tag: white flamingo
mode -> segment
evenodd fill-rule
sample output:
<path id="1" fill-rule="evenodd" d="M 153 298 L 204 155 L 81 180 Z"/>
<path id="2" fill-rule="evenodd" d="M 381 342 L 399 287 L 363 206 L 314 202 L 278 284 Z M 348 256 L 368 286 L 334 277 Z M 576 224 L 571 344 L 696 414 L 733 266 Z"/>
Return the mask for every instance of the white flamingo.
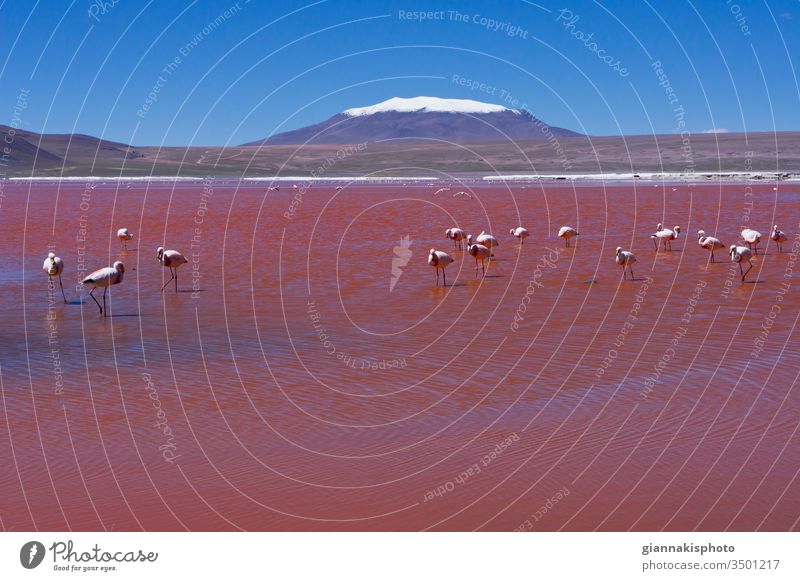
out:
<path id="1" fill-rule="evenodd" d="M 445 268 L 453 262 L 453 258 L 444 252 L 431 249 L 428 258 L 428 264 L 436 269 L 436 284 L 438 287 L 439 274 L 439 270 L 442 269 L 443 281 L 443 286 L 446 286 L 446 275 Z"/>
<path id="2" fill-rule="evenodd" d="M 520 244 L 524 244 L 524 239 L 529 236 L 529 231 L 523 227 L 518 227 L 518 228 L 510 230 L 510 234 L 521 240 L 520 241 Z"/>
<path id="3" fill-rule="evenodd" d="M 570 239 L 580 234 L 573 228 L 569 226 L 563 226 L 558 233 L 558 237 L 565 238 L 565 247 L 570 247 Z"/>
<path id="4" fill-rule="evenodd" d="M 742 231 L 741 234 L 742 239 L 745 241 L 750 249 L 755 251 L 756 256 L 758 252 L 757 247 L 761 239 L 762 235 L 760 232 L 747 228 Z"/>
<path id="5" fill-rule="evenodd" d="M 433 195 L 438 198 L 438 194 L 442 192 L 449 191 L 449 188 L 439 188 L 439 189 L 435 191 Z"/>
<path id="6" fill-rule="evenodd" d="M 753 267 L 751 260 L 752 256 L 752 251 L 748 248 L 742 246 L 730 245 L 730 251 L 731 261 L 734 262 L 739 263 L 742 282 L 744 282 L 746 276 Z M 747 271 L 743 271 L 742 264 L 743 260 L 749 264 Z"/>
<path id="7" fill-rule="evenodd" d="M 486 246 L 479 244 L 473 244 L 469 246 L 468 253 L 475 258 L 475 274 L 478 275 L 478 262 L 480 259 L 484 277 L 486 271 L 485 266 L 485 262 L 488 258 L 491 264 L 491 250 Z"/>
<path id="8" fill-rule="evenodd" d="M 56 256 L 53 252 L 50 252 L 45 260 L 43 264 L 43 270 L 47 273 L 49 277 L 58 277 L 63 299 L 66 304 L 68 302 L 65 296 L 61 276 L 64 268 L 64 264 L 61 258 Z"/>
<path id="9" fill-rule="evenodd" d="M 710 261 L 715 263 L 715 258 L 714 254 L 715 250 L 724 248 L 725 246 L 720 240 L 714 237 L 706 236 L 706 233 L 702 230 L 698 230 L 697 234 L 698 238 L 698 243 L 700 247 L 705 249 L 711 253 Z"/>
<path id="10" fill-rule="evenodd" d="M 623 250 L 621 247 L 616 247 L 616 264 L 623 266 L 623 278 L 626 279 L 626 267 L 630 270 L 631 274 L 631 280 L 635 280 L 634 274 L 632 268 L 632 264 L 636 262 L 636 257 L 632 252 Z"/>
<path id="11" fill-rule="evenodd" d="M 653 239 L 655 248 L 658 252 L 659 243 L 663 244 L 665 250 L 671 251 L 671 241 L 679 238 L 680 232 L 680 227 L 676 226 L 671 230 L 662 228 L 660 223 L 656 232 L 650 236 Z"/>
<path id="12" fill-rule="evenodd" d="M 446 230 L 446 237 L 454 242 L 454 249 L 463 250 L 463 240 L 465 240 L 466 236 L 463 230 L 457 227 L 453 227 Z"/>
<path id="13" fill-rule="evenodd" d="M 121 283 L 123 279 L 125 268 L 122 262 L 116 261 L 112 267 L 106 267 L 98 270 L 92 273 L 81 281 L 83 285 L 88 285 L 93 287 L 89 294 L 98 306 L 100 310 L 101 315 L 105 316 L 106 294 L 109 287 Z M 98 288 L 104 288 L 103 299 L 103 305 L 102 307 L 92 293 Z"/>
<path id="14" fill-rule="evenodd" d="M 783 232 L 779 229 L 777 225 L 773 225 L 773 230 L 771 235 L 771 239 L 776 243 L 779 252 L 783 252 L 782 248 L 782 244 L 788 240 L 788 236 Z"/>
<path id="15" fill-rule="evenodd" d="M 127 250 L 127 242 L 133 239 L 133 236 L 127 228 L 122 228 L 117 231 L 117 237 L 123 244 L 125 250 Z"/>
<path id="16" fill-rule="evenodd" d="M 157 260 L 165 267 L 170 269 L 171 277 L 162 287 L 162 293 L 173 277 L 175 281 L 175 292 L 178 292 L 177 268 L 189 261 L 179 252 L 174 250 L 166 250 L 162 247 L 157 248 Z"/>
<path id="17" fill-rule="evenodd" d="M 499 240 L 495 237 L 482 231 L 476 238 L 476 243 L 479 245 L 483 245 L 491 250 L 495 247 L 499 246 Z"/>

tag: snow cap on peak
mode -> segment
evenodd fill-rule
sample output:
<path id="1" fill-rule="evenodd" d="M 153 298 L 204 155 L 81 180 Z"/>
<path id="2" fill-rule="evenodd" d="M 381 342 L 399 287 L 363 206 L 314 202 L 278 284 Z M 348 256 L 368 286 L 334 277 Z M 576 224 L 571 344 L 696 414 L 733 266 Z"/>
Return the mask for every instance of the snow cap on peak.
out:
<path id="1" fill-rule="evenodd" d="M 343 113 L 349 116 L 363 116 L 386 112 L 436 112 L 482 114 L 511 111 L 519 114 L 519 111 L 498 105 L 463 99 L 446 99 L 434 97 L 419 96 L 412 98 L 403 98 L 395 97 L 374 105 L 364 107 L 347 109 Z"/>

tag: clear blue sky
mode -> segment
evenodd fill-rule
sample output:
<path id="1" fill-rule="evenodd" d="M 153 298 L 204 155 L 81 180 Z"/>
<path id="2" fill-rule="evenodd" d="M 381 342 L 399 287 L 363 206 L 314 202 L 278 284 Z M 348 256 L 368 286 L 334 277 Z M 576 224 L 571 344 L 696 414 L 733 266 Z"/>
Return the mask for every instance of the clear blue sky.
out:
<path id="1" fill-rule="evenodd" d="M 797 0 L 589 1 L 420 2 L 413 0 L 392 2 L 332 0 L 314 2 L 233 0 L 193 2 L 110 0 L 41 1 L 5 0 L 0 7 L 3 33 L 0 37 L 0 123 L 10 124 L 22 90 L 26 107 L 18 117 L 21 128 L 39 132 L 80 132 L 139 145 L 232 145 L 323 120 L 344 109 L 372 104 L 394 96 L 426 95 L 501 103 L 507 94 L 548 123 L 596 135 L 673 133 L 681 119 L 692 133 L 716 128 L 734 131 L 800 130 L 800 4 Z M 408 17 L 413 11 L 435 11 L 434 19 L 419 22 Z M 485 84 L 481 90 L 453 82 L 454 76 Z M 159 88 L 147 111 L 148 94 Z M 661 61 L 659 76 L 652 62 Z"/>

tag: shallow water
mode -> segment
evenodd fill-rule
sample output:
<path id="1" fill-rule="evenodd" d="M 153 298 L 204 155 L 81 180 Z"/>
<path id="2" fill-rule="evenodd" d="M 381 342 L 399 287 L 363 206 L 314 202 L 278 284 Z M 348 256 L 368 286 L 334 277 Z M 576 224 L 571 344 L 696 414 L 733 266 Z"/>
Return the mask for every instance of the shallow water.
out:
<path id="1" fill-rule="evenodd" d="M 0 519 L 5 530 L 473 530 L 797 530 L 800 513 L 798 431 L 798 267 L 789 252 L 800 243 L 800 186 L 685 185 L 454 184 L 449 192 L 432 195 L 441 185 L 318 185 L 306 191 L 211 183 L 146 185 L 4 184 L 0 218 L 0 380 Z M 765 237 L 746 284 L 721 250 L 712 265 L 693 234 L 700 228 L 731 245 L 745 220 Z M 127 266 L 124 281 L 109 292 L 112 317 L 100 318 L 96 305 L 76 285 L 82 273 L 120 259 Z M 456 224 L 474 235 L 485 229 L 501 239 L 485 278 L 476 278 L 474 260 L 444 239 L 444 229 Z M 57 290 L 52 304 L 41 264 L 50 246 L 65 260 L 66 306 Z M 155 259 L 160 245 L 182 251 L 190 261 L 179 270 L 179 293 L 159 288 L 170 277 Z M 657 222 L 683 227 L 672 251 L 655 253 L 649 237 Z M 454 256 L 443 288 L 426 261 L 430 247 Z M 623 281 L 613 255 L 617 245 L 636 252 L 635 281 Z M 781 253 L 765 239 L 776 221 L 791 237 Z M 582 232 L 571 249 L 553 235 L 566 223 Z M 125 252 L 113 234 L 123 225 L 136 235 Z M 411 240 L 407 265 L 393 253 L 404 235 Z M 521 223 L 532 232 L 523 246 L 507 232 Z M 451 196 L 467 188 L 473 198 Z"/>

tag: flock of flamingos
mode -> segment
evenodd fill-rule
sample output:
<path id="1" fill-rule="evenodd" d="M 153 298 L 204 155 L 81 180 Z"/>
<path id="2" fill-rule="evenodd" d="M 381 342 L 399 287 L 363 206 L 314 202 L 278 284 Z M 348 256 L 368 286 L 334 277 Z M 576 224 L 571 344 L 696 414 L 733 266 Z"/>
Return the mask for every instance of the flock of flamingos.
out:
<path id="1" fill-rule="evenodd" d="M 467 252 L 475 258 L 475 272 L 477 277 L 479 260 L 485 276 L 485 261 L 491 261 L 493 248 L 499 245 L 497 238 L 484 232 L 473 239 L 472 235 L 466 235 L 462 229 L 454 227 L 446 230 L 446 238 L 452 240 L 456 250 L 463 250 L 463 242 L 466 241 Z M 747 247 L 734 244 L 729 247 L 729 254 L 732 262 L 739 264 L 742 283 L 753 266 L 751 261 L 753 253 L 757 254 L 762 235 L 758 230 L 744 229 L 740 234 Z M 679 225 L 670 229 L 664 228 L 660 222 L 651 237 L 657 253 L 661 245 L 665 251 L 672 251 L 671 242 L 679 238 L 681 230 Z M 428 258 L 428 264 L 436 269 L 436 284 L 438 287 L 439 271 L 442 270 L 443 283 L 446 287 L 445 268 L 454 261 L 450 254 L 431 248 Z M 617 246 L 615 253 L 617 264 L 623 267 L 623 278 L 627 280 L 627 272 L 630 272 L 631 280 L 635 280 L 632 266 L 637 260 L 636 255 Z M 710 261 L 715 262 L 714 252 L 726 246 L 717 238 L 709 236 L 700 229 L 697 233 L 699 247 L 711 252 Z M 774 224 L 770 238 L 776 243 L 778 250 L 782 252 L 782 245 L 789 237 Z M 558 233 L 558 237 L 564 238 L 566 247 L 570 247 L 570 239 L 580 234 L 571 226 L 563 226 Z M 519 239 L 522 245 L 529 232 L 524 226 L 510 229 L 510 234 Z M 742 263 L 746 263 L 750 266 L 745 271 Z"/>
<path id="2" fill-rule="evenodd" d="M 99 269 L 90 274 L 81 281 L 82 285 L 93 287 L 89 294 L 97 305 L 101 315 L 106 316 L 106 295 L 108 288 L 122 282 L 125 271 L 124 264 L 120 261 L 115 261 L 112 266 Z M 175 292 L 178 293 L 177 278 L 177 269 L 188 261 L 180 252 L 159 247 L 157 251 L 157 260 L 166 268 L 170 269 L 171 277 L 162 287 L 162 292 L 171 281 L 175 281 Z M 61 277 L 64 270 L 64 261 L 50 251 L 43 264 L 43 270 L 51 277 L 58 277 L 64 303 L 68 302 L 65 295 Z M 133 236 L 127 228 L 120 228 L 117 233 L 117 237 L 127 251 L 127 242 L 133 239 Z M 98 302 L 92 293 L 98 288 L 103 288 L 103 306 Z"/>
<path id="3" fill-rule="evenodd" d="M 475 238 L 456 227 L 446 229 L 446 237 L 453 241 L 455 250 L 464 250 L 464 242 L 469 255 L 475 258 L 475 272 L 478 277 L 479 263 L 485 276 L 487 261 L 491 262 L 492 249 L 500 245 L 498 239 L 492 235 L 483 232 Z M 93 287 L 89 294 L 97 305 L 102 316 L 106 316 L 106 295 L 108 288 L 122 282 L 125 271 L 124 263 L 117 261 L 111 266 L 96 270 L 81 281 L 82 285 Z M 753 266 L 751 261 L 753 253 L 757 254 L 762 234 L 756 230 L 744 229 L 740 234 L 747 246 L 730 245 L 729 250 L 731 261 L 739 264 L 742 283 Z M 178 268 L 188 262 L 184 255 L 175 250 L 168 250 L 160 246 L 157 250 L 157 260 L 170 271 L 171 277 L 162 287 L 162 293 L 172 280 L 178 293 Z M 669 230 L 658 223 L 655 234 L 650 235 L 657 252 L 660 246 L 666 251 L 671 251 L 671 242 L 679 238 L 681 230 L 678 225 Z M 437 287 L 439 283 L 439 271 L 442 271 L 443 285 L 447 286 L 445 268 L 455 260 L 450 255 L 440 250 L 430 249 L 427 263 L 435 269 Z M 63 299 L 67 302 L 61 278 L 64 270 L 64 261 L 50 251 L 42 268 L 49 277 L 58 277 Z M 616 247 L 616 263 L 623 267 L 623 278 L 627 280 L 627 271 L 631 276 L 635 281 L 632 266 L 638 260 L 631 251 Z M 708 236 L 700 229 L 697 233 L 699 246 L 711 253 L 710 261 L 715 262 L 714 252 L 726 246 L 718 239 Z M 769 238 L 777 244 L 778 250 L 782 253 L 782 245 L 789 237 L 775 225 Z M 558 237 L 563 238 L 566 246 L 570 247 L 570 240 L 580 234 L 571 226 L 563 226 L 558 233 Z M 117 231 L 117 237 L 126 250 L 128 242 L 134 237 L 126 227 Z M 510 234 L 519 239 L 521 245 L 530 233 L 524 226 L 510 229 Z M 103 305 L 99 303 L 92 293 L 99 288 L 103 288 Z M 746 263 L 750 266 L 744 271 L 742 263 Z"/>

